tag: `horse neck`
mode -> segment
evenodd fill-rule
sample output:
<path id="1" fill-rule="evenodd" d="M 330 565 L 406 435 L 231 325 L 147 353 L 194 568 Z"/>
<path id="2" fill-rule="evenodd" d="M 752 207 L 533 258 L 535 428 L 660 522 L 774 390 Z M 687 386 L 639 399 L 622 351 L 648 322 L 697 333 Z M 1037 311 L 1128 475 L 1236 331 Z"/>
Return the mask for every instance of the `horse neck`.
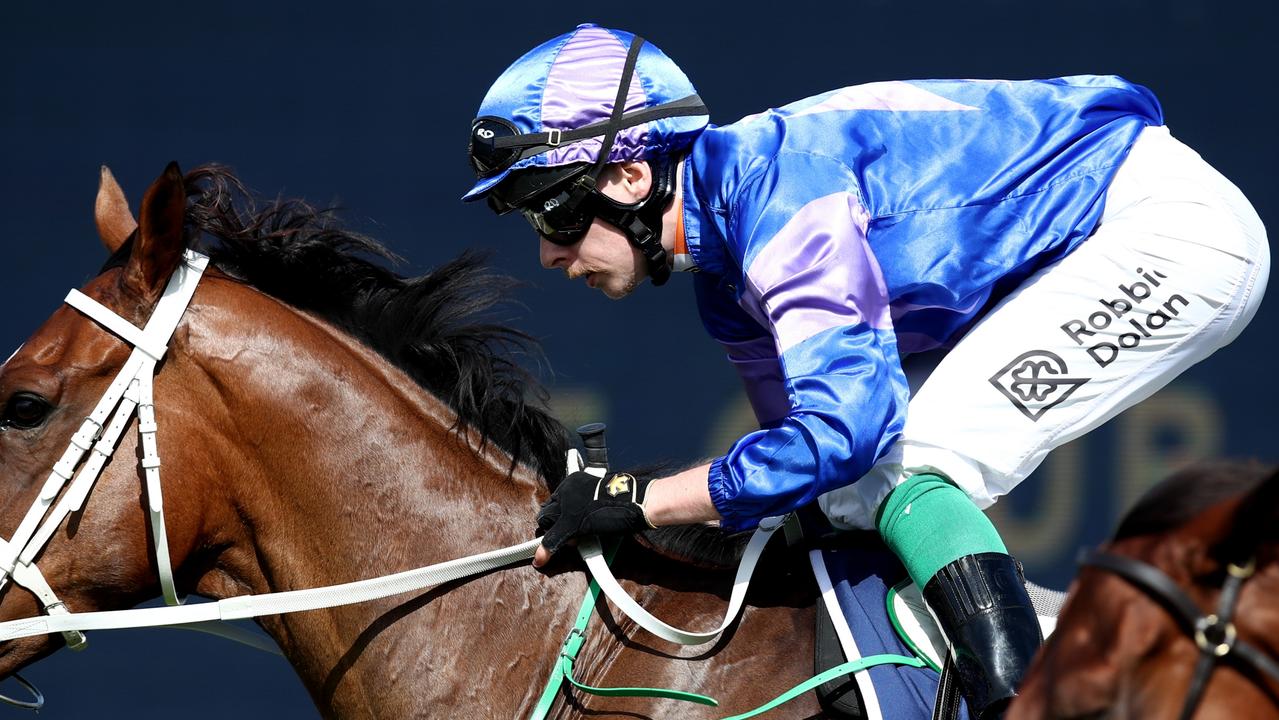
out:
<path id="1" fill-rule="evenodd" d="M 192 485 L 220 489 L 204 493 L 202 517 L 188 544 L 219 549 L 198 574 L 197 591 L 215 597 L 314 587 L 387 574 L 518 543 L 531 537 L 539 482 L 525 467 L 509 473 L 510 459 L 490 446 L 482 452 L 454 429 L 457 415 L 383 358 L 331 326 L 225 280 L 215 280 L 202 290 L 186 333 L 190 371 L 181 373 L 184 392 L 214 400 L 199 405 L 207 426 L 199 434 L 224 454 L 210 477 Z M 444 697 L 452 703 L 474 691 L 450 681 L 458 666 L 471 665 L 481 679 L 511 641 L 524 643 L 520 657 L 497 661 L 503 671 L 539 675 L 554 656 L 554 640 L 544 633 L 519 641 L 520 627 L 540 615 L 538 626 L 570 611 L 582 579 L 569 577 L 550 582 L 525 566 L 446 586 L 418 596 L 264 619 L 260 623 L 278 641 L 325 715 L 407 717 Z M 499 700 L 523 706 L 531 687 L 526 676 Z M 475 708 L 492 707 L 495 698 L 475 698 Z"/>

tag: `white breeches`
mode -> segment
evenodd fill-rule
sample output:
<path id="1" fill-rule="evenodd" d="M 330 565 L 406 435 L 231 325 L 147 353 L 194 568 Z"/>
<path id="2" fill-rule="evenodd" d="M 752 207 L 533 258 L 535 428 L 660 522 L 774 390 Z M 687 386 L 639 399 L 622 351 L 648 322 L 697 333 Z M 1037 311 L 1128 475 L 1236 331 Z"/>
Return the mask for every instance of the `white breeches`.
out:
<path id="1" fill-rule="evenodd" d="M 902 479 L 920 472 L 937 472 L 951 479 L 984 509 L 1025 479 L 1053 449 L 1093 429 L 1162 388 L 1183 371 L 1232 341 L 1252 319 L 1264 294 L 1269 272 L 1269 248 L 1262 223 L 1242 192 L 1161 126 L 1144 129 L 1108 188 L 1103 215 L 1094 233 L 1061 261 L 1043 269 L 994 307 L 942 360 L 910 401 L 904 432 L 884 458 L 856 483 L 818 498 L 820 506 L 836 527 L 873 529 L 875 508 Z"/>

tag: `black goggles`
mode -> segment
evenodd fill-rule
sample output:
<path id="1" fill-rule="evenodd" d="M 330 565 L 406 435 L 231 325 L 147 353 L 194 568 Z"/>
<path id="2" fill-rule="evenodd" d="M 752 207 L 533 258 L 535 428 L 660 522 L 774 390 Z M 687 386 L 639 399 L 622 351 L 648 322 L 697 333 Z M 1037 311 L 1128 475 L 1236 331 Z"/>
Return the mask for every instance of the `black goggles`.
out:
<path id="1" fill-rule="evenodd" d="M 540 235 L 556 245 L 571 246 L 580 241 L 588 230 L 595 218 L 595 213 L 585 207 L 592 203 L 586 202 L 573 206 L 565 204 L 555 204 L 559 197 L 548 200 L 542 209 L 522 208 L 522 215 Z"/>
<path id="2" fill-rule="evenodd" d="M 507 205 L 499 198 L 489 197 L 489 206 L 501 215 L 518 209 L 538 234 L 551 242 L 563 246 L 570 246 L 579 242 L 597 218 L 623 231 L 634 240 L 646 230 L 640 215 L 654 197 L 670 197 L 655 185 L 647 196 L 635 204 L 624 204 L 610 198 L 598 190 L 591 174 L 584 174 L 579 177 L 518 207 Z"/>
<path id="3" fill-rule="evenodd" d="M 586 173 L 590 166 L 581 165 L 562 171 L 532 171 L 532 177 L 527 177 L 530 173 L 521 172 L 511 179 L 516 183 L 503 183 L 486 197 L 489 207 L 500 216 L 518 210 L 538 233 L 553 243 L 566 246 L 579 242 L 595 219 L 601 196 L 594 189 L 594 184 Z M 556 182 L 538 183 L 539 175 L 560 175 Z"/>

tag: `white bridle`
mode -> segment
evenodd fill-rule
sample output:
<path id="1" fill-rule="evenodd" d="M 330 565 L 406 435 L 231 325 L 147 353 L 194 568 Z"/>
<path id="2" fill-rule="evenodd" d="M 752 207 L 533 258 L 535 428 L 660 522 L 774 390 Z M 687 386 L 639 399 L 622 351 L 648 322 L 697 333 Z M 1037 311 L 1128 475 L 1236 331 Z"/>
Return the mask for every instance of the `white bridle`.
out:
<path id="1" fill-rule="evenodd" d="M 164 520 L 153 396 L 154 374 L 208 264 L 208 257 L 187 249 L 145 328 L 141 330 L 101 304 L 73 288 L 64 301 L 133 346 L 134 350 L 89 417 L 85 419 L 10 540 L 0 540 L 0 589 L 10 579 L 37 595 L 47 615 L 0 623 L 0 641 L 61 632 L 72 649 L 85 648 L 84 630 L 171 626 L 207 631 L 277 654 L 279 649 L 259 634 L 218 622 L 353 604 L 418 590 L 489 571 L 532 557 L 541 540 L 533 539 L 512 546 L 381 577 L 324 587 L 232 597 L 217 601 L 184 605 L 175 588 Z M 136 409 L 138 415 L 147 501 L 161 589 L 168 607 L 73 613 L 55 595 L 34 561 L 68 514 L 80 510 L 93 485 L 116 448 Z M 738 570 L 725 619 L 718 628 L 705 632 L 690 632 L 671 627 L 648 613 L 630 598 L 612 576 L 596 538 L 584 538 L 578 548 L 604 592 L 626 614 L 655 635 L 685 645 L 704 643 L 719 635 L 739 613 L 758 557 L 780 522 L 762 524 L 748 546 Z M 569 450 L 568 471 L 583 469 L 578 451 Z M 62 499 L 48 512 L 61 493 Z"/>
<path id="2" fill-rule="evenodd" d="M 79 510 L 119 442 L 136 409 L 138 415 L 149 513 L 163 597 L 171 605 L 182 604 L 175 591 L 163 513 L 153 396 L 153 379 L 156 369 L 208 263 L 208 258 L 189 250 L 171 278 L 145 329 L 140 329 L 80 291 L 72 289 L 64 301 L 135 347 L 132 353 L 90 415 L 86 417 L 11 538 L 0 543 L 0 588 L 10 579 L 34 593 L 50 616 L 69 614 L 65 604 L 58 600 L 34 561 L 67 516 Z M 63 631 L 68 647 L 80 649 L 87 642 L 80 631 Z M 49 509 L 66 487 L 66 492 L 51 513 Z"/>

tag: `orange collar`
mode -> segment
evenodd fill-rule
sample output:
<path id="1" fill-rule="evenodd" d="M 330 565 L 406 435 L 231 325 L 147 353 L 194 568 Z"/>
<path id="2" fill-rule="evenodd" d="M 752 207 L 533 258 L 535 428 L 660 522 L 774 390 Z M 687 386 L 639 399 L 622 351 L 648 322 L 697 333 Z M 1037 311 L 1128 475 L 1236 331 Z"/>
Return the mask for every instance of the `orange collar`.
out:
<path id="1" fill-rule="evenodd" d="M 677 219 L 676 232 L 674 244 L 674 255 L 688 255 L 688 249 L 685 232 L 684 217 L 684 212 L 682 206 L 677 214 Z"/>

